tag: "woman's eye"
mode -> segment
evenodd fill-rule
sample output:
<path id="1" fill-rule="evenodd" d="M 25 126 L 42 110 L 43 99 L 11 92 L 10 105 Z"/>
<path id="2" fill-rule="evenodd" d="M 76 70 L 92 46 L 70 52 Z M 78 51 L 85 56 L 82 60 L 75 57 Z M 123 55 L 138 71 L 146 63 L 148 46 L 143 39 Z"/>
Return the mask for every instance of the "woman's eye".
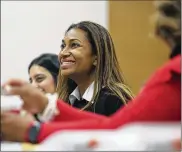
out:
<path id="1" fill-rule="evenodd" d="M 40 83 L 41 82 L 46 78 L 36 78 L 36 82 Z"/>
<path id="2" fill-rule="evenodd" d="M 71 46 L 73 48 L 81 47 L 80 46 L 80 44 L 76 43 L 72 43 Z"/>

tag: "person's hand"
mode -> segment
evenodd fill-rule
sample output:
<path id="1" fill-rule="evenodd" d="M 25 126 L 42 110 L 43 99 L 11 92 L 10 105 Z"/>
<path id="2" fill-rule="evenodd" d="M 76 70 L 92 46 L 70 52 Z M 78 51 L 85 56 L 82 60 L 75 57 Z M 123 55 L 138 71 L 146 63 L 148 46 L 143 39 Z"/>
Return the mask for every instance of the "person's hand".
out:
<path id="1" fill-rule="evenodd" d="M 3 87 L 10 86 L 7 91 L 8 95 L 18 95 L 22 98 L 23 102 L 23 106 L 22 108 L 29 112 L 33 114 L 40 113 L 42 113 L 46 107 L 48 103 L 48 99 L 45 94 L 38 89 L 33 86 L 25 81 L 18 79 L 12 79 L 8 81 L 1 87 Z"/>
<path id="2" fill-rule="evenodd" d="M 34 122 L 32 121 L 35 121 L 33 116 L 32 115 L 27 113 L 27 114 L 23 116 L 19 116 L 21 115 L 10 112 L 1 112 L 1 140 L 8 141 L 24 142 L 25 138 L 26 135 L 30 124 Z"/>

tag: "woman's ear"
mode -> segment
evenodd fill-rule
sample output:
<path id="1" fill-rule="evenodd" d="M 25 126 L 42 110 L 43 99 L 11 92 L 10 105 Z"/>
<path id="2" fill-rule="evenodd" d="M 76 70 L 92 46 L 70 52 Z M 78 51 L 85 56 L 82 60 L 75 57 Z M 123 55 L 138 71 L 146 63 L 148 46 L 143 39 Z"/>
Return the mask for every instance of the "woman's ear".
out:
<path id="1" fill-rule="evenodd" d="M 97 66 L 97 56 L 94 56 L 93 61 L 93 65 L 96 66 Z"/>

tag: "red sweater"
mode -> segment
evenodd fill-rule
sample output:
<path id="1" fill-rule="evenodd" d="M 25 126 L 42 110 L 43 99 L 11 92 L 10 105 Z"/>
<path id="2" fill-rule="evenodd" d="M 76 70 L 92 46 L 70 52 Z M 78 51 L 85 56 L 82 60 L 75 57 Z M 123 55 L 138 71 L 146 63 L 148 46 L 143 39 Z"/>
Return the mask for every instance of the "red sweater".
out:
<path id="1" fill-rule="evenodd" d="M 46 123 L 42 124 L 42 126 L 38 138 L 39 143 L 48 136 L 54 132 L 62 130 L 66 130 L 71 129 L 73 130 L 78 129 L 114 129 L 122 126 L 128 123 L 134 122 L 147 121 L 181 121 L 181 69 L 180 65 L 181 59 L 181 55 L 178 55 L 169 61 L 162 67 L 156 71 L 146 84 L 145 86 L 136 98 L 126 106 L 110 117 L 106 117 L 87 112 L 77 110 L 73 108 L 61 101 L 57 101 L 57 106 L 60 112 L 60 114 L 56 116 L 53 122 Z"/>

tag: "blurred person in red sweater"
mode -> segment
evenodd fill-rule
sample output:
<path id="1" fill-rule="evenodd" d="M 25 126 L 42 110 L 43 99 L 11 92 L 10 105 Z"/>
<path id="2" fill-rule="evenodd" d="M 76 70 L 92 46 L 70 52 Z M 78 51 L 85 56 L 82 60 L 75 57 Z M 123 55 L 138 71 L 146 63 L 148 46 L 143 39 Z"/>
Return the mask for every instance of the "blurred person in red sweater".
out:
<path id="1" fill-rule="evenodd" d="M 30 112 L 36 112 L 43 113 L 46 117 L 46 111 L 49 111 L 52 119 L 51 122 L 40 123 L 33 120 L 31 114 L 21 117 L 18 115 L 7 112 L 1 112 L 1 131 L 3 140 L 14 141 L 27 141 L 33 143 L 41 142 L 43 140 L 48 136 L 56 131 L 72 129 L 74 130 L 79 129 L 115 129 L 129 123 L 136 122 L 175 122 L 181 122 L 181 69 L 180 65 L 181 59 L 181 0 L 170 0 L 168 1 L 158 1 L 155 3 L 156 11 L 155 17 L 156 33 L 159 37 L 167 43 L 171 49 L 170 56 L 170 60 L 155 72 L 150 78 L 142 90 L 135 99 L 112 116 L 108 118 L 87 112 L 80 111 L 70 107 L 60 100 L 58 100 L 54 106 L 48 105 L 48 98 L 38 91 L 33 89 L 29 84 L 21 80 L 16 79 L 8 81 L 4 86 L 9 85 L 13 87 L 9 90 L 9 94 L 20 95 L 24 102 L 24 108 Z"/>

